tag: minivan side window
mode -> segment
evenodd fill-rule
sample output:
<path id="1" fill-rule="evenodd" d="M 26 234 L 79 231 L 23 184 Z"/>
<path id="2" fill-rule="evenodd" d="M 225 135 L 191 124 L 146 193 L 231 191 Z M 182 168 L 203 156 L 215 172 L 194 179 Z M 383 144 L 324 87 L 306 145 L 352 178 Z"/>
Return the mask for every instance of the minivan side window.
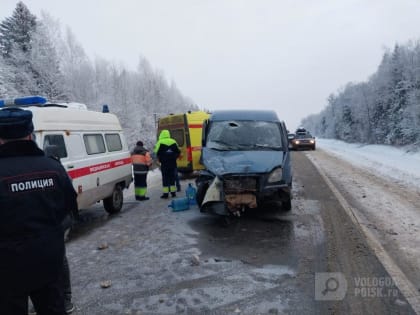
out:
<path id="1" fill-rule="evenodd" d="M 102 135 L 100 134 L 85 134 L 83 137 L 86 149 L 88 155 L 97 154 L 106 152 L 104 140 Z"/>
<path id="2" fill-rule="evenodd" d="M 118 151 L 122 150 L 122 143 L 119 134 L 105 134 L 105 139 L 107 147 L 109 152 Z"/>
<path id="3" fill-rule="evenodd" d="M 53 151 L 53 155 L 59 158 L 66 158 L 68 155 L 65 145 L 64 139 L 63 135 L 59 134 L 55 135 L 45 135 L 43 143 L 43 150 L 47 152 L 47 154 L 52 154 Z"/>

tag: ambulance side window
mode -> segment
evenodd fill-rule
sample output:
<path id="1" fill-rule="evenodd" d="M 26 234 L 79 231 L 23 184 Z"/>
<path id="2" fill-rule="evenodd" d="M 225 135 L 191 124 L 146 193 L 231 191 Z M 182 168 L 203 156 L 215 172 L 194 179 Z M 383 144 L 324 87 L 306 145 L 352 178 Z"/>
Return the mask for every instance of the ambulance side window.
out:
<path id="1" fill-rule="evenodd" d="M 72 159 L 81 159 L 85 157 L 86 155 L 86 151 L 85 147 L 83 143 L 82 137 L 83 136 L 79 133 L 76 133 L 76 132 L 69 135 L 68 136 L 65 140 L 66 140 L 67 147 L 69 148 L 69 155 L 70 155 Z"/>
<path id="2" fill-rule="evenodd" d="M 121 151 L 122 149 L 122 143 L 119 134 L 105 134 L 105 138 L 107 146 L 109 152 L 117 151 Z"/>
<path id="3" fill-rule="evenodd" d="M 66 158 L 68 155 L 65 145 L 64 139 L 63 135 L 59 134 L 57 135 L 45 135 L 43 145 L 43 150 L 49 149 L 53 147 L 54 149 L 54 154 L 58 156 L 56 157 L 62 158 Z"/>
<path id="4" fill-rule="evenodd" d="M 170 130 L 171 139 L 172 137 L 177 143 L 180 147 L 184 146 L 184 130 L 182 129 L 174 129 Z"/>
<path id="5" fill-rule="evenodd" d="M 104 140 L 102 135 L 100 134 L 85 134 L 83 137 L 86 149 L 88 155 L 97 154 L 106 152 Z"/>

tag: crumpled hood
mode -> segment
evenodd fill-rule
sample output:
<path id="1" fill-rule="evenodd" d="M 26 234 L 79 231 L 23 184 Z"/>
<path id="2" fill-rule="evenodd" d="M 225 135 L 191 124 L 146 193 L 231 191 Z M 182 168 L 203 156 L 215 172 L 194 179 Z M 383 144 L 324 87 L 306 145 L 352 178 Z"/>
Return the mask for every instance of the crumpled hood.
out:
<path id="1" fill-rule="evenodd" d="M 282 165 L 284 152 L 282 151 L 220 151 L 209 149 L 205 147 L 202 150 L 202 161 L 207 169 L 216 175 L 221 176 L 230 173 L 238 173 L 242 174 L 253 173 L 268 173 L 275 167 Z"/>

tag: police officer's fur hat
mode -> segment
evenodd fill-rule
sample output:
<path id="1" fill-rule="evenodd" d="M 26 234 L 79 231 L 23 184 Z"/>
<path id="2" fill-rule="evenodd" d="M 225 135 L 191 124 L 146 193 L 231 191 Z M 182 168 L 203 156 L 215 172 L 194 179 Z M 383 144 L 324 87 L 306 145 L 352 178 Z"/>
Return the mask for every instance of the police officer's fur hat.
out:
<path id="1" fill-rule="evenodd" d="M 20 108 L 5 108 L 0 111 L 0 138 L 7 139 L 16 139 L 25 137 L 33 132 L 34 128 L 32 121 L 33 116 L 32 112 L 28 110 L 24 110 Z"/>

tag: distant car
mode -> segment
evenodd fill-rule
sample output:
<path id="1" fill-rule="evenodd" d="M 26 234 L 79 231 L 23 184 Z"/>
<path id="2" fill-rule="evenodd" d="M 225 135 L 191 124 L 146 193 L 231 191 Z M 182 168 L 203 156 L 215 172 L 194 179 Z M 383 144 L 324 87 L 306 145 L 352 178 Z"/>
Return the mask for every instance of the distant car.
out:
<path id="1" fill-rule="evenodd" d="M 302 127 L 297 129 L 295 135 L 293 139 L 289 140 L 290 142 L 291 147 L 288 147 L 293 150 L 306 149 L 310 149 L 315 150 L 316 148 L 316 142 L 315 137 L 312 136 L 311 133 L 304 128 L 303 129 Z"/>

